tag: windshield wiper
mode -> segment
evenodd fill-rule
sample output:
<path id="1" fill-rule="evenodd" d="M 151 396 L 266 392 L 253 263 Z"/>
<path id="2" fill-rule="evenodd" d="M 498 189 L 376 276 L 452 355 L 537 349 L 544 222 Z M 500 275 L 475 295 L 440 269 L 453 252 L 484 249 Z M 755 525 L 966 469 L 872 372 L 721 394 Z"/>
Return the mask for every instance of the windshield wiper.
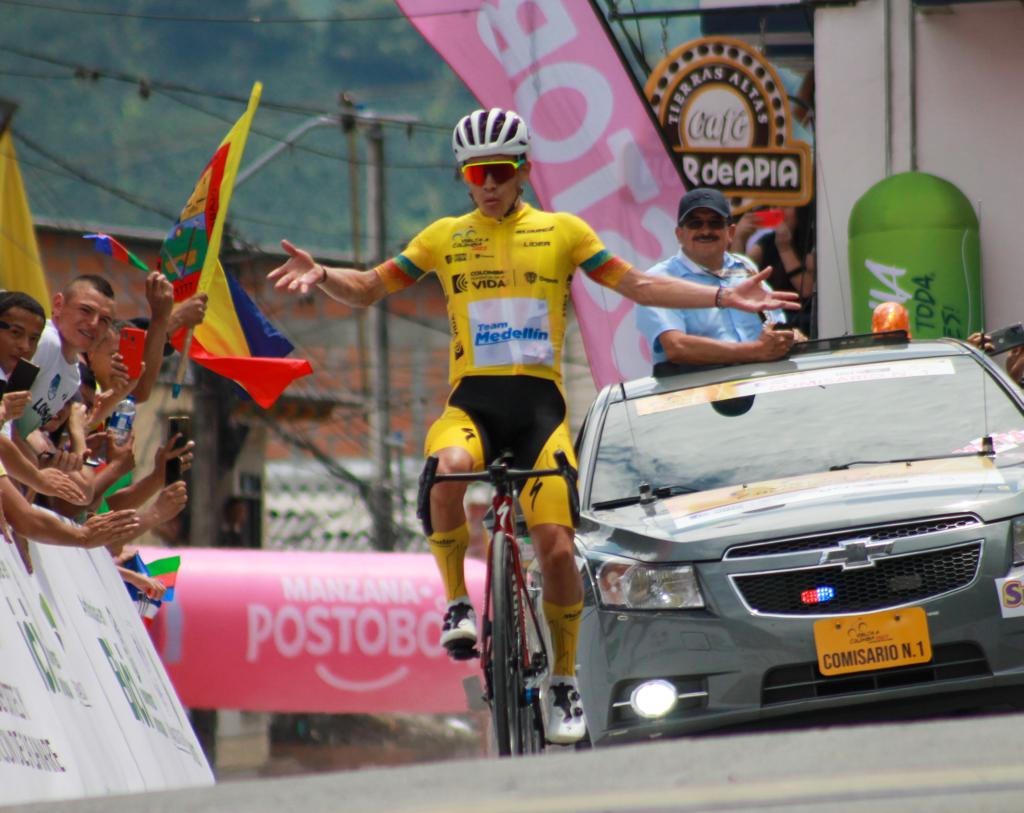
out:
<path id="1" fill-rule="evenodd" d="M 592 510 L 604 510 L 638 504 L 648 504 L 658 499 L 662 499 L 684 493 L 696 493 L 702 489 L 680 484 L 661 486 L 652 490 L 648 483 L 643 482 L 638 485 L 638 494 L 597 502 L 591 505 Z"/>
<path id="2" fill-rule="evenodd" d="M 828 471 L 835 471 L 846 470 L 855 465 L 879 465 L 899 463 L 910 463 L 927 461 L 969 457 L 995 457 L 991 436 L 985 436 L 982 440 L 982 447 L 979 451 L 954 453 L 908 458 L 900 458 L 884 460 L 855 460 L 847 463 L 830 466 Z"/>

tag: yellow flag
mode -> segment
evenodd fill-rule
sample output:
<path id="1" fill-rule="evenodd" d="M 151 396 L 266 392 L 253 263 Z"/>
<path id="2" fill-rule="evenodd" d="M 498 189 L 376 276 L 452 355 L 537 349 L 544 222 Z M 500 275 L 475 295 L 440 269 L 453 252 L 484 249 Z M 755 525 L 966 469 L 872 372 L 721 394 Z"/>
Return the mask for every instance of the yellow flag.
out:
<path id="1" fill-rule="evenodd" d="M 234 184 L 252 120 L 261 97 L 262 85 L 257 81 L 253 87 L 246 111 L 237 121 L 222 141 L 213 156 L 203 170 L 189 198 L 160 250 L 160 268 L 174 283 L 176 302 L 181 302 L 198 292 L 209 293 L 213 278 L 219 273 L 218 255 L 225 222 Z"/>
<path id="2" fill-rule="evenodd" d="M 20 172 L 11 133 L 8 129 L 0 137 L 0 288 L 27 293 L 39 301 L 49 317 L 50 311 L 50 297 L 40 257 L 31 215 Z"/>

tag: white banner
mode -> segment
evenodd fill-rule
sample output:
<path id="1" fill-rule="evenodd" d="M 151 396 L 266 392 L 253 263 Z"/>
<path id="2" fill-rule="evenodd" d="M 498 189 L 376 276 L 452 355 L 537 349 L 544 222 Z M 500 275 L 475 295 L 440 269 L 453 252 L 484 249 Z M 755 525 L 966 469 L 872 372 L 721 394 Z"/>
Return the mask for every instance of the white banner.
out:
<path id="1" fill-rule="evenodd" d="M 34 573 L 28 574 L 15 547 L 0 538 L 0 804 L 119 794 L 213 784 L 213 776 L 161 663 L 106 549 L 89 551 L 30 544 Z"/>

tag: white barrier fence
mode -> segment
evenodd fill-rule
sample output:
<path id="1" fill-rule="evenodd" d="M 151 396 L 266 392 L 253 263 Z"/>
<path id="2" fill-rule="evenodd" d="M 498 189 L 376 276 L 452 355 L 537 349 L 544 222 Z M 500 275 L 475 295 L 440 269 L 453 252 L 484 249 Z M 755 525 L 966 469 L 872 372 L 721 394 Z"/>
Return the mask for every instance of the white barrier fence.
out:
<path id="1" fill-rule="evenodd" d="M 89 551 L 30 544 L 34 573 L 28 575 L 15 546 L 0 539 L 0 805 L 213 784 L 213 776 L 182 707 L 106 549 Z"/>

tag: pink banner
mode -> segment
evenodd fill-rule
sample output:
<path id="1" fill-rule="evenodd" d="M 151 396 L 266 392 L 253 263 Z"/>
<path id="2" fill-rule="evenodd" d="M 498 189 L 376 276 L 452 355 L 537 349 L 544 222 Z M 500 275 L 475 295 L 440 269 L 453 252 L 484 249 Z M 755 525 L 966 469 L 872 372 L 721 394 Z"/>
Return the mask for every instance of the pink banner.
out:
<path id="1" fill-rule="evenodd" d="M 676 206 L 684 189 L 654 123 L 593 6 L 583 0 L 396 0 L 413 24 L 459 75 L 484 106 L 512 107 L 529 121 L 532 139 L 532 184 L 544 208 L 577 213 L 594 227 L 609 249 L 643 270 L 679 249 L 674 236 Z M 572 294 L 593 376 L 597 387 L 650 373 L 650 353 L 635 327 L 631 302 L 577 274 Z"/>
<path id="2" fill-rule="evenodd" d="M 431 554 L 379 553 L 325 553 L 183 548 L 172 551 L 181 558 L 173 602 L 162 605 L 153 628 L 154 641 L 183 704 L 190 707 L 240 709 L 258 711 L 344 713 L 434 713 L 466 711 L 467 705 L 462 679 L 478 673 L 478 662 L 453 663 L 438 644 L 446 597 Z M 480 609 L 485 568 L 483 562 L 468 560 L 467 581 L 476 606 Z M 146 562 L 169 555 L 167 549 L 147 549 L 141 553 Z"/>

